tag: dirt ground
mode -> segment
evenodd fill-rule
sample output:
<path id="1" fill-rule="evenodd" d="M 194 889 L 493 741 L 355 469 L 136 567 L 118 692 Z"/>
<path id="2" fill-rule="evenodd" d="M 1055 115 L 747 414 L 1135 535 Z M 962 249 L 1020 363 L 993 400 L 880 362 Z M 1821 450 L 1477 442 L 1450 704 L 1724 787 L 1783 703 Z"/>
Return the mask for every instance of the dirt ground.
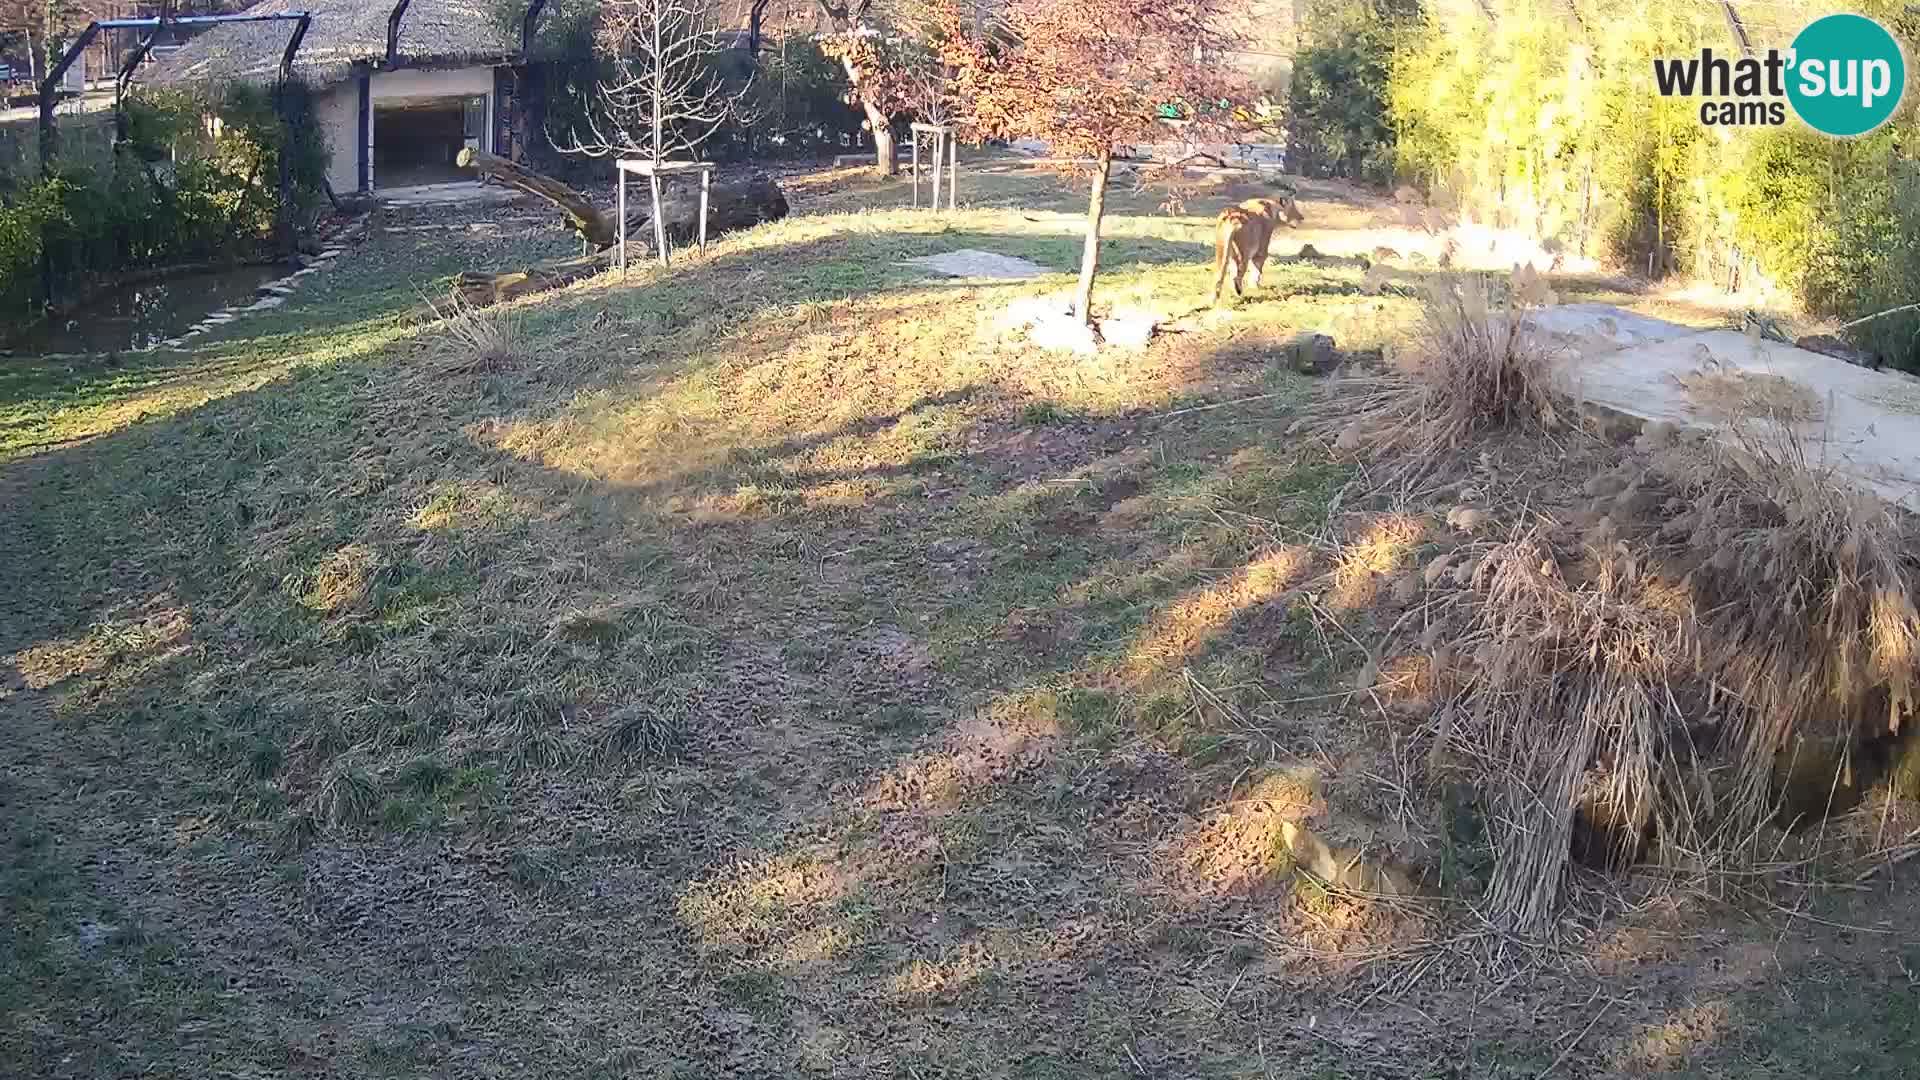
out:
<path id="1" fill-rule="evenodd" d="M 1210 214 L 1252 189 L 1200 191 L 1168 215 L 1163 191 L 1122 192 L 1113 211 L 1102 302 L 1165 313 L 1179 325 L 1144 349 L 1079 357 L 1037 350 L 1004 326 L 1008 307 L 1070 286 L 1078 190 L 1005 162 L 963 173 L 960 212 L 904 210 L 906 187 L 841 171 L 789 178 L 796 215 L 656 268 L 586 282 L 513 309 L 508 357 L 487 364 L 402 315 L 436 276 L 565 248 L 557 231 L 513 210 L 491 231 L 427 213 L 390 222 L 450 228 L 376 232 L 293 302 L 197 352 L 100 365 L 17 362 L 0 389 L 0 1072 L 4 1075 L 1158 1077 L 1909 1076 L 1920 1057 L 1920 859 L 1876 868 L 1809 863 L 1720 895 L 1639 875 L 1581 874 L 1565 925 L 1551 940 L 1519 941 L 1477 923 L 1467 902 L 1488 855 L 1405 751 L 1418 712 L 1355 691 L 1354 675 L 1403 610 L 1394 585 L 1435 551 L 1467 542 L 1440 506 L 1350 505 L 1366 463 L 1343 462 L 1294 427 L 1324 386 L 1275 362 L 1278 342 L 1304 327 L 1391 351 L 1417 313 L 1414 285 L 1369 293 L 1352 261 L 1278 257 L 1266 288 L 1223 313 L 1204 311 Z M 1298 876 L 1281 833 L 1289 822 L 1422 875 L 1419 897 L 1382 903 Z M 1328 255 L 1374 249 L 1404 217 L 1389 198 L 1308 186 L 1304 240 Z M 1052 273 L 1011 284 L 927 281 L 900 260 L 965 246 L 1033 259 Z M 1715 317 L 1716 301 L 1565 273 L 1561 294 Z M 1486 470 L 1519 453 L 1540 474 L 1617 448 L 1488 447 Z M 1881 836 L 1890 862 L 1912 820 L 1867 809 L 1833 826 Z"/>

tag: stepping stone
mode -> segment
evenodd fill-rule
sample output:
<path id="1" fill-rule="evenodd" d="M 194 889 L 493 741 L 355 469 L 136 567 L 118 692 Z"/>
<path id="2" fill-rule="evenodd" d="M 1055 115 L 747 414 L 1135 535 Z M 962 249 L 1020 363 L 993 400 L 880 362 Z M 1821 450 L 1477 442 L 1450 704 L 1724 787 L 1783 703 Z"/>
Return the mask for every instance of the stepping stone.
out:
<path id="1" fill-rule="evenodd" d="M 1150 316 L 1108 318 L 1099 322 L 1100 338 L 1104 343 L 1124 348 L 1143 349 L 1147 347 L 1154 333 L 1156 321 Z"/>
<path id="2" fill-rule="evenodd" d="M 974 249 L 961 249 L 902 261 L 900 265 L 917 267 L 945 276 L 960 278 L 981 278 L 1001 280 L 1018 280 L 1036 277 L 1051 272 L 1046 268 L 1025 259 Z"/>
<path id="3" fill-rule="evenodd" d="M 165 340 L 162 345 L 168 348 L 180 348 L 185 342 L 184 337 L 178 337 Z"/>
<path id="4" fill-rule="evenodd" d="M 285 301 L 285 296 L 270 296 L 262 299 L 249 306 L 247 310 L 253 311 L 266 310 L 281 306 Z"/>

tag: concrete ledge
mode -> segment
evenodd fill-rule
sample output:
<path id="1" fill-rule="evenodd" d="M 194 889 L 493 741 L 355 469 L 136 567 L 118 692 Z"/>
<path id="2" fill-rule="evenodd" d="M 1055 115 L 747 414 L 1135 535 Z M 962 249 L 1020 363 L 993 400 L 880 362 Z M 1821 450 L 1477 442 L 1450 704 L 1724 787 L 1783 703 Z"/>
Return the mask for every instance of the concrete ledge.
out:
<path id="1" fill-rule="evenodd" d="M 1527 315 L 1528 324 L 1560 348 L 1554 371 L 1562 389 L 1578 403 L 1581 424 L 1607 438 L 1629 438 L 1651 421 L 1708 431 L 1725 428 L 1728 418 L 1693 398 L 1680 379 L 1711 371 L 1776 377 L 1796 383 L 1821 404 L 1819 417 L 1793 425 L 1823 462 L 1894 504 L 1920 510 L 1920 381 L 1901 373 L 1871 370 L 1782 342 L 1751 339 L 1741 331 L 1684 326 L 1601 304 L 1573 304 L 1542 309 Z"/>

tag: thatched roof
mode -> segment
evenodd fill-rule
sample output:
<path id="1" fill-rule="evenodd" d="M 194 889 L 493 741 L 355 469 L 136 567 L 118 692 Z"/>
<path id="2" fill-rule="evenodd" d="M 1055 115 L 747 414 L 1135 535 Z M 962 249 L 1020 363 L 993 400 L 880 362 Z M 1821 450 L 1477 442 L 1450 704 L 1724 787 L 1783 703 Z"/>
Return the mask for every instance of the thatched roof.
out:
<path id="1" fill-rule="evenodd" d="M 247 12 L 309 11 L 312 25 L 295 58 L 294 73 L 317 87 L 347 79 L 356 64 L 377 65 L 385 60 L 387 23 L 393 0 L 263 0 Z M 517 54 L 517 36 L 502 27 L 495 0 L 411 0 L 401 22 L 396 61 L 412 67 L 500 63 Z M 196 36 L 183 47 L 159 59 L 141 73 L 137 82 L 150 85 L 173 85 L 234 80 L 265 82 L 274 79 L 294 23 L 268 22 L 216 26 Z"/>

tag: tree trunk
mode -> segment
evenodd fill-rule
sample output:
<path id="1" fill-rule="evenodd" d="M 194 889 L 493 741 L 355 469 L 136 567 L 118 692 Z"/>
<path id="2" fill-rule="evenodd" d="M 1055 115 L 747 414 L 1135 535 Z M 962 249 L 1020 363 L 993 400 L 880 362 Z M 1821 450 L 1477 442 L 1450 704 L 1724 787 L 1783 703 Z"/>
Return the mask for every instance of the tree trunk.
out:
<path id="1" fill-rule="evenodd" d="M 850 60 L 843 59 L 842 64 L 866 117 L 874 138 L 876 150 L 876 172 L 882 177 L 895 177 L 898 172 L 897 151 L 890 120 L 864 87 L 861 74 Z"/>
<path id="2" fill-rule="evenodd" d="M 1087 219 L 1087 229 L 1079 281 L 1075 297 L 1074 315 L 1084 324 L 1092 325 L 1091 301 L 1092 290 L 1098 267 L 1100 235 L 1106 194 L 1111 168 L 1112 152 L 1110 148 L 1103 148 L 1094 167 Z"/>
<path id="3" fill-rule="evenodd" d="M 488 152 L 465 148 L 457 157 L 456 164 L 463 168 L 471 167 L 481 174 L 491 176 L 509 186 L 539 197 L 560 208 L 567 217 L 569 226 L 594 248 L 603 249 L 616 243 L 617 222 L 597 209 L 585 196 L 562 182 Z"/>
<path id="4" fill-rule="evenodd" d="M 873 134 L 876 151 L 876 173 L 883 177 L 895 177 L 898 172 L 897 147 L 891 123 L 885 112 L 862 93 L 861 102 Z"/>
<path id="5" fill-rule="evenodd" d="M 708 196 L 708 237 L 753 226 L 763 222 L 783 219 L 790 211 L 783 192 L 771 178 L 761 175 L 741 180 L 727 182 L 713 181 Z M 698 177 L 686 174 L 663 194 L 661 216 L 664 232 L 674 245 L 683 246 L 698 241 L 700 222 L 700 193 Z M 629 220 L 629 243 L 633 240 L 634 224 Z"/>
<path id="6" fill-rule="evenodd" d="M 450 292 L 457 295 L 467 308 L 480 308 L 561 287 L 598 274 L 613 264 L 610 251 L 536 264 L 519 270 L 494 273 L 464 271 L 454 279 Z M 449 298 L 429 298 L 419 315 L 431 318 L 443 317 L 457 312 L 459 304 Z"/>

